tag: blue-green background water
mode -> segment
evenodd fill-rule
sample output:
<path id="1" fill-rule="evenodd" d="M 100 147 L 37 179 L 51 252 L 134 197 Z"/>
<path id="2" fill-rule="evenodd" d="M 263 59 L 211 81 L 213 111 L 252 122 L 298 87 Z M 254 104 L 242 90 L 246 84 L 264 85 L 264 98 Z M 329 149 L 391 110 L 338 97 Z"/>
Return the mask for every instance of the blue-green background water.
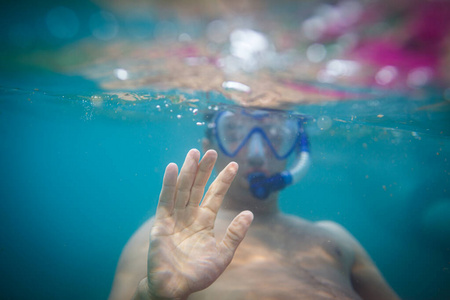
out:
<path id="1" fill-rule="evenodd" d="M 109 292 L 120 252 L 127 240 L 140 224 L 154 212 L 165 166 L 172 161 L 181 164 L 188 149 L 201 147 L 204 125 L 196 125 L 201 121 L 201 114 L 194 114 L 188 106 L 171 104 L 162 100 L 131 103 L 109 98 L 92 82 L 80 77 L 64 75 L 46 70 L 25 67 L 2 60 L 0 83 L 0 299 L 105 299 Z M 282 192 L 280 201 L 283 211 L 312 220 L 332 219 L 345 226 L 367 250 L 393 288 L 404 299 L 450 299 L 450 216 L 449 175 L 450 133 L 448 104 L 440 110 L 417 110 L 421 106 L 446 101 L 441 93 L 431 94 L 428 99 L 417 101 L 398 95 L 384 94 L 371 101 L 355 101 L 295 107 L 297 111 L 311 115 L 313 119 L 308 126 L 312 151 L 313 165 L 307 176 L 298 184 Z M 49 36 L 44 27 L 36 26 L 37 30 L 27 43 L 19 45 L 10 39 L 12 31 L 2 33 L 2 38 L 11 42 L 1 45 L 6 58 L 14 51 L 29 53 L 38 39 L 43 48 L 53 48 L 67 43 Z M 17 10 L 23 3 L 15 2 L 2 12 L 4 24 L 19 18 L 28 20 L 25 25 L 30 26 L 57 3 L 46 2 L 32 10 Z M 207 109 L 208 105 L 224 100 L 222 96 L 197 93 L 195 97 L 201 99 L 200 108 Z M 74 8 L 77 12 L 89 13 L 98 10 L 97 5 L 84 3 Z M 100 107 L 87 99 L 94 95 L 101 95 L 105 100 Z M 76 39 L 88 34 L 88 29 L 81 25 Z M 157 91 L 141 90 L 143 94 Z"/>
<path id="2" fill-rule="evenodd" d="M 103 299 L 107 297 L 120 251 L 132 233 L 155 209 L 164 167 L 170 161 L 181 163 L 186 152 L 193 147 L 199 148 L 204 128 L 196 124 L 201 118 L 184 106 L 174 105 L 165 106 L 164 102 L 141 102 L 136 105 L 111 100 L 110 106 L 96 107 L 72 92 L 70 87 L 83 90 L 86 95 L 101 94 L 91 83 L 83 79 L 34 70 L 31 74 L 16 74 L 16 78 L 2 74 L 3 81 L 10 86 L 1 90 L 0 114 L 1 150 L 0 163 L 1 196 L 0 223 L 1 243 L 0 247 L 2 299 L 25 299 L 31 295 L 37 299 Z M 280 201 L 283 211 L 313 220 L 331 219 L 340 223 L 354 234 L 371 255 L 391 285 L 404 299 L 446 299 L 449 295 L 449 249 L 448 228 L 425 234 L 424 213 L 438 201 L 448 201 L 449 139 L 435 130 L 428 134 L 426 128 L 417 127 L 418 131 L 392 129 L 382 123 L 341 122 L 343 116 L 353 105 L 359 105 L 359 110 L 352 109 L 353 115 L 365 115 L 372 108 L 366 103 L 348 102 L 335 105 L 298 107 L 299 111 L 330 116 L 332 126 L 322 131 L 314 121 L 309 126 L 313 165 L 305 179 L 282 193 Z M 396 102 L 406 108 L 410 105 L 405 99 Z M 445 214 L 438 222 L 448 225 Z M 69 91 L 61 93 L 60 86 L 68 87 Z M 51 85 L 56 79 L 60 82 L 58 88 Z M 384 102 L 380 100 L 380 108 L 385 111 Z M 433 122 L 425 116 L 422 122 Z M 42 87 L 36 92 L 34 86 Z"/>

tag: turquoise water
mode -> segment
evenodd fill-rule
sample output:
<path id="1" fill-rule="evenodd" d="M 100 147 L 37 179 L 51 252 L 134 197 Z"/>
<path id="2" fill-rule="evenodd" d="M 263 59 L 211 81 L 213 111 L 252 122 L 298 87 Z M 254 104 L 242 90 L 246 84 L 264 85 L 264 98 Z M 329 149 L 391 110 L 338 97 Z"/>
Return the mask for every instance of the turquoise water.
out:
<path id="1" fill-rule="evenodd" d="M 200 113 L 195 114 L 190 107 L 159 100 L 134 103 L 111 99 L 98 106 L 84 98 L 103 93 L 85 79 L 34 70 L 9 76 L 3 74 L 0 106 L 1 154 L 0 261 L 1 265 L 2 299 L 25 299 L 31 294 L 37 299 L 94 299 L 103 299 L 107 297 L 120 251 L 132 233 L 155 209 L 164 168 L 168 162 L 181 163 L 186 152 L 193 147 L 199 148 L 204 129 Z M 374 103 L 353 101 L 330 105 L 299 106 L 297 110 L 311 115 L 313 119 L 308 126 L 312 151 L 313 165 L 309 173 L 300 183 L 285 190 L 280 197 L 283 211 L 312 220 L 332 219 L 344 225 L 366 248 L 390 284 L 404 299 L 446 299 L 449 295 L 450 263 L 449 214 L 449 137 L 446 123 L 448 112 L 414 112 L 418 104 L 401 98 L 378 100 Z M 209 104 L 199 104 L 200 110 L 206 110 L 224 98 L 209 95 Z M 368 118 L 375 113 L 383 113 L 389 121 L 385 122 Z"/>
<path id="2" fill-rule="evenodd" d="M 136 92 L 140 95 L 166 95 L 164 99 L 129 102 L 110 96 L 93 82 L 81 77 L 64 75 L 44 69 L 25 67 L 21 64 L 9 64 L 6 58 L 0 64 L 0 299 L 105 299 L 109 292 L 120 252 L 130 236 L 155 210 L 165 166 L 171 161 L 181 164 L 187 151 L 192 148 L 200 148 L 205 127 L 201 113 L 226 100 L 219 93 L 185 92 L 177 90 L 161 91 L 142 89 Z M 450 137 L 448 92 L 435 90 L 419 97 L 391 92 L 372 92 L 372 99 L 297 106 L 294 110 L 312 116 L 307 127 L 311 145 L 313 165 L 304 180 L 281 193 L 280 204 L 284 212 L 312 220 L 331 219 L 345 226 L 365 247 L 389 283 L 403 299 L 450 299 Z M 48 33 L 43 22 L 33 24 L 57 4 L 50 1 L 21 13 L 2 11 L 2 23 L 28 19 L 1 38 L 20 36 L 25 28 L 39 24 L 34 34 L 19 40 L 10 39 L 10 45 L 2 45 L 2 53 L 29 53 L 37 41 L 43 50 L 55 49 L 70 41 L 58 39 Z M 91 2 L 71 6 L 81 19 L 100 9 Z M 174 104 L 167 98 L 183 94 L 201 101 L 194 107 L 184 104 Z M 76 40 L 90 34 L 89 29 L 80 21 L 78 35 L 71 38 Z M 19 7 L 21 3 L 9 3 L 11 9 Z M 422 109 L 429 105 L 435 105 L 433 109 Z"/>

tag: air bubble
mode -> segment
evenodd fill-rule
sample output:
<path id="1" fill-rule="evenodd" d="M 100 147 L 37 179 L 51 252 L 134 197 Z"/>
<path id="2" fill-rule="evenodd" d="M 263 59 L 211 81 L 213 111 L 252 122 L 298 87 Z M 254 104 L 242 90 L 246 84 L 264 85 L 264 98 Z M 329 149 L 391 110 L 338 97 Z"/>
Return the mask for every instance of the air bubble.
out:
<path id="1" fill-rule="evenodd" d="M 332 121 L 330 117 L 328 116 L 322 116 L 318 118 L 316 123 L 319 129 L 324 131 L 330 129 L 332 125 Z"/>

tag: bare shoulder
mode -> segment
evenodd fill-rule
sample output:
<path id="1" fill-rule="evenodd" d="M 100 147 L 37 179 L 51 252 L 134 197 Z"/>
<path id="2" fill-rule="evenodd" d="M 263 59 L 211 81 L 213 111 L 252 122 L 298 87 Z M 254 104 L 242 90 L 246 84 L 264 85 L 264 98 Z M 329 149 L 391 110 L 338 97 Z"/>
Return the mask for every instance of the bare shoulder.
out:
<path id="1" fill-rule="evenodd" d="M 370 258 L 366 251 L 356 238 L 346 229 L 341 225 L 335 222 L 331 221 L 321 221 L 316 223 L 316 225 L 326 229 L 332 233 L 339 239 L 350 246 L 355 253 L 356 256 L 362 259 L 366 260 L 370 260 Z"/>
<path id="2" fill-rule="evenodd" d="M 138 229 L 131 237 L 128 241 L 123 250 L 120 258 L 118 268 L 124 267 L 125 268 L 133 267 L 133 268 L 143 260 L 145 261 L 147 256 L 149 244 L 149 240 L 150 232 L 154 222 L 154 218 L 150 218 L 138 228 Z"/>
<path id="3" fill-rule="evenodd" d="M 347 231 L 344 227 L 337 223 L 332 221 L 322 221 L 314 222 L 300 218 L 296 216 L 288 215 L 283 215 L 284 224 L 293 229 L 301 234 L 306 235 L 310 237 L 314 237 L 314 240 L 319 243 L 324 240 L 328 243 L 332 242 L 338 246 L 342 248 L 342 250 L 353 252 L 359 245 L 356 239 L 352 235 L 349 231 Z"/>
<path id="4" fill-rule="evenodd" d="M 325 220 L 327 221 L 320 221 L 313 223 L 318 227 L 323 229 L 331 233 L 335 240 L 341 244 L 341 245 L 345 245 L 346 249 L 352 252 L 355 257 L 363 257 L 368 260 L 368 256 L 362 245 L 358 241 L 346 228 L 339 224 L 333 221 Z"/>
<path id="5" fill-rule="evenodd" d="M 122 251 L 118 264 L 112 288 L 109 299 L 111 300 L 118 299 L 131 299 L 141 279 L 145 278 L 147 269 L 146 266 L 147 256 L 149 245 L 149 239 L 150 231 L 153 225 L 153 218 L 150 218 L 143 224 L 140 227 L 130 238 Z"/>
<path id="6" fill-rule="evenodd" d="M 128 247 L 132 248 L 143 244 L 144 243 L 148 245 L 150 232 L 154 222 L 154 218 L 150 218 L 140 226 L 136 232 L 132 235 L 127 244 L 125 248 L 126 250 Z"/>
<path id="7" fill-rule="evenodd" d="M 356 242 L 356 239 L 352 236 L 350 232 L 346 230 L 343 226 L 333 221 L 327 220 L 320 221 L 314 222 L 299 218 L 300 217 L 289 215 L 283 215 L 290 225 L 291 223 L 295 227 L 306 227 L 313 231 L 320 232 L 324 232 L 331 235 L 335 238 L 342 240 L 346 242 Z"/>
<path id="8" fill-rule="evenodd" d="M 333 221 L 325 220 L 323 221 L 319 221 L 314 223 L 316 227 L 322 228 L 328 231 L 338 238 L 343 240 L 347 242 L 357 243 L 356 239 L 352 236 L 350 232 L 341 225 Z"/>

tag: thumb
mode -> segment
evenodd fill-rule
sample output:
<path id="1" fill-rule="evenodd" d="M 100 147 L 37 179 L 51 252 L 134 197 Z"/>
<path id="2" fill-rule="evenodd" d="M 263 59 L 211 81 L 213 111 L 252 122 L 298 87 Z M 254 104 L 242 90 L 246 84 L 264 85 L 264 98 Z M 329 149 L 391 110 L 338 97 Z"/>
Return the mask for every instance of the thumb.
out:
<path id="1" fill-rule="evenodd" d="M 233 220 L 228 227 L 225 235 L 219 246 L 219 249 L 224 259 L 226 264 L 229 264 L 237 248 L 241 242 L 244 238 L 252 222 L 254 217 L 252 211 L 244 211 L 237 215 Z"/>

